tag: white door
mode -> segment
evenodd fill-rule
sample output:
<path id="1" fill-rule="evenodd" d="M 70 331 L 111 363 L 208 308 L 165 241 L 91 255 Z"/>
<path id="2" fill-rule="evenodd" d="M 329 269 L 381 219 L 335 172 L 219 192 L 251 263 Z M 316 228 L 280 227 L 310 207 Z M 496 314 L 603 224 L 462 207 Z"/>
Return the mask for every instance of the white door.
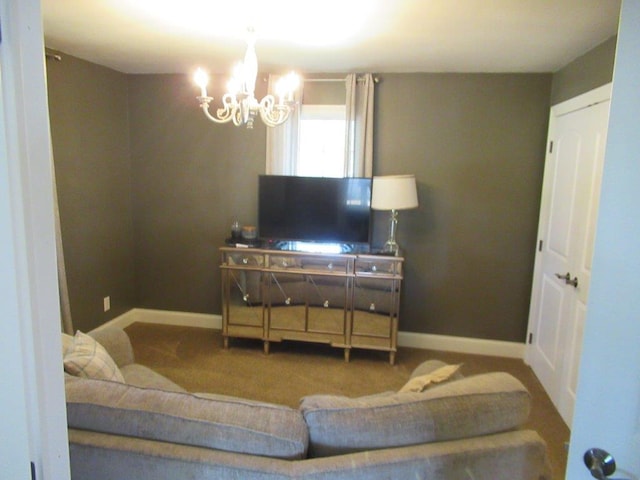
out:
<path id="1" fill-rule="evenodd" d="M 609 124 L 593 263 L 593 272 L 578 385 L 578 394 L 572 426 L 566 478 L 570 480 L 584 480 L 593 478 L 586 472 L 583 458 L 585 451 L 594 447 L 604 449 L 615 457 L 618 470 L 608 478 L 640 480 L 640 200 L 640 137 L 638 126 L 640 115 L 640 63 L 638 57 L 640 42 L 640 0 L 623 0 L 617 44 Z"/>
<path id="2" fill-rule="evenodd" d="M 571 424 L 576 393 L 578 368 L 591 274 L 591 266 L 608 120 L 611 86 L 607 85 L 552 107 L 550 116 L 548 145 L 546 158 L 529 324 L 529 341 L 527 351 L 527 360 L 567 424 Z"/>

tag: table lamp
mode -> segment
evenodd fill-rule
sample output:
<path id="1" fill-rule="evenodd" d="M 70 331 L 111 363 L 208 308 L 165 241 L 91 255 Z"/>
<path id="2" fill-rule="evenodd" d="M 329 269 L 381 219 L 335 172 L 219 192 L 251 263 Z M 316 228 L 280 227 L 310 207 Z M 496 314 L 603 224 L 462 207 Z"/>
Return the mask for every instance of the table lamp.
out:
<path id="1" fill-rule="evenodd" d="M 383 252 L 395 255 L 399 255 L 399 249 L 396 239 L 397 222 L 398 210 L 409 209 L 418 207 L 418 202 L 415 175 L 392 175 L 388 176 L 373 176 L 371 208 L 375 210 L 391 210 L 389 229 L 389 236 L 383 248 Z"/>

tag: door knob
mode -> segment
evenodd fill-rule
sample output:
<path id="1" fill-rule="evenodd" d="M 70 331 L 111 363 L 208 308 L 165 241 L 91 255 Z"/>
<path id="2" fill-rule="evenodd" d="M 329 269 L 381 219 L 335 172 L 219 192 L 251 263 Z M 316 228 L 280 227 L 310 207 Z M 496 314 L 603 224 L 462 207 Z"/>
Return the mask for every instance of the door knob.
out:
<path id="1" fill-rule="evenodd" d="M 583 459 L 586 466 L 594 478 L 601 480 L 605 480 L 616 471 L 616 466 L 615 459 L 607 451 L 597 448 L 591 448 L 585 452 Z"/>

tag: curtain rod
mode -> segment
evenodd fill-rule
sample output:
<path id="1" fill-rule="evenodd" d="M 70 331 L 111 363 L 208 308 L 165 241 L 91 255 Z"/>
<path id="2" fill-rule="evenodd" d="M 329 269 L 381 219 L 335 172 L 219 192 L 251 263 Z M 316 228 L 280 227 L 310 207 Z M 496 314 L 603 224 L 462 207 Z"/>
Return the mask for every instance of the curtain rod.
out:
<path id="1" fill-rule="evenodd" d="M 344 82 L 346 78 L 303 78 L 303 81 L 308 82 Z M 379 83 L 379 77 L 375 76 L 373 77 L 374 83 Z M 362 81 L 362 77 L 358 77 L 356 81 Z"/>

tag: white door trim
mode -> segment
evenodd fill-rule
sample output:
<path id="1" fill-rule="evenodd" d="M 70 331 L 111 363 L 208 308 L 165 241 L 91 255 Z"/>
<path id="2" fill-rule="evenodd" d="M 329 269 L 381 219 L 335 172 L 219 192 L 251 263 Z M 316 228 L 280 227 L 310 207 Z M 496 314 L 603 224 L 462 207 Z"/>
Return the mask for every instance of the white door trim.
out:
<path id="1" fill-rule="evenodd" d="M 592 105 L 606 101 L 611 99 L 612 83 L 609 83 L 555 105 L 551 106 L 551 114 L 556 117 L 564 115 L 583 108 L 586 108 Z"/>
<path id="2" fill-rule="evenodd" d="M 1 91 L 3 107 L 2 134 L 6 142 L 0 152 L 1 180 L 9 186 L 2 196 L 8 207 L 0 212 L 1 238 L 10 242 L 0 245 L 3 254 L 9 258 L 0 276 L 5 296 L 1 311 L 4 315 L 12 307 L 11 315 L 3 316 L 3 324 L 17 343 L 11 347 L 19 352 L 17 358 L 6 357 L 14 350 L 1 348 L 0 362 L 17 369 L 13 375 L 22 377 L 21 385 L 17 384 L 3 389 L 2 409 L 18 418 L 24 417 L 27 427 L 25 434 L 28 438 L 27 454 L 37 479 L 68 479 L 70 475 L 64 382 L 61 364 L 60 306 L 58 298 L 50 140 L 42 24 L 40 0 L 0 1 L 0 19 L 2 31 L 0 58 L 2 77 Z M 16 444 L 2 444 L 2 456 L 9 458 L 8 472 L 2 464 L 3 474 L 15 478 L 31 478 L 31 466 L 23 463 L 25 450 L 18 442 L 21 436 L 13 433 L 6 438 Z M 19 396 L 24 400 L 15 411 L 8 409 Z M 10 474 L 13 468 L 19 469 L 16 476 Z"/>

